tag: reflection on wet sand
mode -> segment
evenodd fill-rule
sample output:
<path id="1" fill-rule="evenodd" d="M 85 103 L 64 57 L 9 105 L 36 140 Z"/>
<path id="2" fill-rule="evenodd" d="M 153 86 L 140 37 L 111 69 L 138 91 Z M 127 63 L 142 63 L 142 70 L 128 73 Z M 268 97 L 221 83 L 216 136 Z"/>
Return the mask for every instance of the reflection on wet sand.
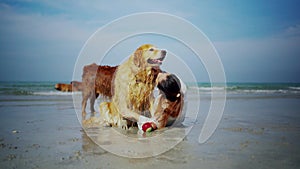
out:
<path id="1" fill-rule="evenodd" d="M 180 142 L 184 138 L 186 134 L 192 127 L 181 126 L 171 127 L 149 133 L 142 133 L 140 130 L 139 132 L 137 127 L 132 127 L 127 130 L 122 129 L 114 127 L 103 127 L 103 121 L 98 117 L 94 116 L 90 116 L 90 117 L 82 120 L 82 125 L 85 132 L 82 136 L 83 138 L 83 146 L 88 148 L 82 148 L 86 151 L 90 151 L 87 149 L 90 147 L 94 148 L 98 145 L 103 149 L 114 154 L 121 156 L 136 158 L 141 158 L 155 156 L 160 154 L 172 148 Z M 94 144 L 90 142 L 95 142 Z"/>

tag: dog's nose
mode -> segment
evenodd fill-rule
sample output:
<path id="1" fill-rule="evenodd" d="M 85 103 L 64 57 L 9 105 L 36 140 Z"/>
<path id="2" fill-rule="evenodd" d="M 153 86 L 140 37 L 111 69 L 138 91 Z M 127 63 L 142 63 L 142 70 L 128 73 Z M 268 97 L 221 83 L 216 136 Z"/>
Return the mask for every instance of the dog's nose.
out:
<path id="1" fill-rule="evenodd" d="M 162 56 L 165 56 L 167 52 L 165 51 L 167 50 L 162 50 L 161 52 Z"/>

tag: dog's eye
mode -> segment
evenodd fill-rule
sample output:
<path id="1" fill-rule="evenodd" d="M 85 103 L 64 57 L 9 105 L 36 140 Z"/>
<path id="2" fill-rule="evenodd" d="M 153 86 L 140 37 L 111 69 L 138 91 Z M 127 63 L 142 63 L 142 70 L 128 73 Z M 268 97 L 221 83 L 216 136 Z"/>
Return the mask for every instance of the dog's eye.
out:
<path id="1" fill-rule="evenodd" d="M 154 51 L 154 49 L 152 48 L 150 48 L 149 51 Z"/>

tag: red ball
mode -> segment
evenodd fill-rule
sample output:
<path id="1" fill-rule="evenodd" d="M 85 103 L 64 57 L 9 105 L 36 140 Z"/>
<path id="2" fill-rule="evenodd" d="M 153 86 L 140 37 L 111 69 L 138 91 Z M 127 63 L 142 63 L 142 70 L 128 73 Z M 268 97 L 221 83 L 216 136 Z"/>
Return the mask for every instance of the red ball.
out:
<path id="1" fill-rule="evenodd" d="M 152 130 L 152 126 L 151 122 L 147 122 L 142 125 L 142 130 L 145 132 L 151 132 Z"/>

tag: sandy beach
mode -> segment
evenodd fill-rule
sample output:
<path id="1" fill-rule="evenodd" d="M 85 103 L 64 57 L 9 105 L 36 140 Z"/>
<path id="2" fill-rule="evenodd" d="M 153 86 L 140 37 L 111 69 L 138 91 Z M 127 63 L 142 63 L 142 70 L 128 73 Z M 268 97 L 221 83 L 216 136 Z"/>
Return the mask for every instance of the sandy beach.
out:
<path id="1" fill-rule="evenodd" d="M 207 94 L 202 96 L 200 111 L 191 132 L 178 144 L 170 150 L 157 156 L 137 159 L 118 156 L 102 149 L 88 137 L 82 128 L 76 114 L 71 95 L 21 95 L 1 94 L 0 99 L 0 168 L 116 168 L 186 168 L 218 168 L 227 169 L 238 168 L 242 169 L 259 168 L 300 168 L 300 113 L 299 94 L 238 93 L 228 93 L 225 110 L 221 121 L 215 133 L 206 143 L 199 144 L 198 139 L 203 123 L 210 105 L 210 100 Z"/>

